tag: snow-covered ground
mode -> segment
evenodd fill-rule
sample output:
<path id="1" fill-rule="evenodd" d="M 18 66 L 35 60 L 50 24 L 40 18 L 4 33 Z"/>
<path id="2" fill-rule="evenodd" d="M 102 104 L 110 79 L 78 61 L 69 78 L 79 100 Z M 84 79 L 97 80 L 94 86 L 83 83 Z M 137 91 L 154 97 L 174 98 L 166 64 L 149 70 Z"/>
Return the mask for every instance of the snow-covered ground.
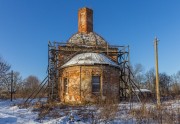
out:
<path id="1" fill-rule="evenodd" d="M 37 112 L 32 112 L 32 108 L 25 109 L 23 108 L 21 109 L 16 105 L 22 102 L 22 101 L 20 98 L 19 100 L 15 100 L 12 102 L 9 100 L 0 100 L 0 124 L 18 124 L 16 123 L 22 124 L 27 123 L 31 124 L 32 123 L 36 123 L 35 118 L 36 120 L 37 114 Z"/>
<path id="2" fill-rule="evenodd" d="M 39 111 L 34 111 L 33 107 L 23 108 L 18 107 L 18 103 L 19 104 L 23 102 L 22 98 L 17 100 L 13 100 L 13 103 L 9 100 L 0 100 L 0 124 L 41 124 L 39 123 L 48 124 L 62 124 L 71 123 L 82 124 L 89 123 L 89 124 L 93 122 L 96 123 L 105 123 L 105 121 L 101 121 L 99 114 L 105 114 L 102 117 L 106 119 L 109 118 L 108 123 L 121 124 L 135 124 L 137 120 L 135 116 L 134 117 L 130 110 L 135 109 L 142 107 L 142 104 L 138 103 L 128 104 L 130 103 L 121 103 L 116 107 L 114 108 L 109 108 L 102 110 L 93 106 L 69 107 L 68 106 L 64 107 L 58 107 L 53 109 L 49 114 L 44 117 L 40 119 L 39 118 Z M 175 100 L 171 101 L 168 101 L 163 103 L 163 105 L 166 109 L 170 109 L 176 111 L 176 112 L 180 110 L 180 100 Z M 146 108 L 155 108 L 155 106 L 153 103 L 144 104 Z M 112 109 L 119 110 L 115 112 L 115 115 L 110 116 L 111 112 L 111 109 L 114 110 Z M 106 111 L 107 112 L 109 111 L 108 115 L 106 115 Z M 177 117 L 180 117 L 178 114 Z"/>

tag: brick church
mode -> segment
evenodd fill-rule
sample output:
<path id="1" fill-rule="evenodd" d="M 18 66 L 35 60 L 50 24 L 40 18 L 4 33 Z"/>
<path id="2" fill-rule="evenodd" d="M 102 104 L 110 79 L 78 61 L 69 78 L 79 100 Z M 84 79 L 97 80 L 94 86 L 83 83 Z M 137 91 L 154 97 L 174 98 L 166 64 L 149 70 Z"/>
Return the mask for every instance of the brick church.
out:
<path id="1" fill-rule="evenodd" d="M 66 44 L 67 47 L 75 46 L 79 51 L 73 54 L 73 56 L 67 61 L 60 65 L 59 76 L 59 97 L 62 102 L 67 103 L 79 104 L 84 103 L 91 102 L 95 102 L 99 99 L 103 100 L 110 99 L 117 99 L 119 96 L 120 68 L 118 64 L 118 58 L 116 54 L 110 54 L 117 52 L 117 48 L 110 47 L 110 45 L 99 35 L 93 31 L 93 10 L 88 8 L 81 8 L 78 12 L 78 32 L 69 38 Z M 59 58 L 64 59 L 68 56 L 63 54 L 59 54 Z M 61 50 L 60 46 L 58 50 Z"/>

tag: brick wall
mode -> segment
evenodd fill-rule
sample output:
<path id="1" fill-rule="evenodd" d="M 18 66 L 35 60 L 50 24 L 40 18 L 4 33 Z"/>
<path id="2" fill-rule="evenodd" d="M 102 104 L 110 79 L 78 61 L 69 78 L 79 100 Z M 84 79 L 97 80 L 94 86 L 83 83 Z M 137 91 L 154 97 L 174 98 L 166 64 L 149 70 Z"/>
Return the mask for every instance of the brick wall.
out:
<path id="1" fill-rule="evenodd" d="M 59 86 L 60 90 L 59 94 L 61 101 L 63 101 L 66 103 L 78 103 L 91 102 L 95 102 L 97 98 L 106 98 L 110 97 L 111 99 L 114 98 L 114 99 L 118 97 L 119 95 L 119 69 L 116 69 L 118 68 L 102 65 L 96 65 L 92 66 L 80 66 L 68 67 L 61 70 L 60 71 L 62 72 L 60 77 Z M 93 94 L 92 91 L 92 76 L 100 76 L 100 92 L 96 94 Z M 68 81 L 68 90 L 66 94 L 64 91 L 64 81 L 66 77 Z"/>
<path id="2" fill-rule="evenodd" d="M 92 10 L 88 8 L 81 8 L 78 12 L 78 32 L 81 33 L 86 33 L 93 32 L 93 10 Z"/>

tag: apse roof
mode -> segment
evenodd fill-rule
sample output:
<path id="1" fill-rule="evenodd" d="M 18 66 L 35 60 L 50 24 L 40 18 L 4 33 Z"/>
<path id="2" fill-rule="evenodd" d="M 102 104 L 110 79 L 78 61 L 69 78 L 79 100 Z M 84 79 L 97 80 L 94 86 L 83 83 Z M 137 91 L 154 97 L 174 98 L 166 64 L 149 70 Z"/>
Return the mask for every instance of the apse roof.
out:
<path id="1" fill-rule="evenodd" d="M 103 64 L 112 66 L 119 67 L 119 65 L 114 62 L 110 59 L 104 55 L 99 53 L 80 53 L 82 54 L 78 54 L 69 60 L 68 62 L 61 66 L 61 68 L 72 66 L 79 65 L 92 65 L 99 64 L 103 65 Z"/>

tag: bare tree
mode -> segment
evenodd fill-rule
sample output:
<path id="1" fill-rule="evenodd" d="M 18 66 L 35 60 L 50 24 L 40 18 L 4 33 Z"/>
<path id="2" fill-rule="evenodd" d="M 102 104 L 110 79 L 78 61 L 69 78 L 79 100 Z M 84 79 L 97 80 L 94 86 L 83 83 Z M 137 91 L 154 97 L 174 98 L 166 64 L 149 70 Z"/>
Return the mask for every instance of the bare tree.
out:
<path id="1" fill-rule="evenodd" d="M 137 83 L 140 88 L 143 87 L 143 83 L 145 82 L 144 71 L 144 67 L 140 64 L 135 64 L 133 68 L 132 69 L 134 77 L 135 82 Z"/>
<path id="2" fill-rule="evenodd" d="M 31 75 L 27 77 L 27 78 L 23 80 L 20 86 L 21 90 L 20 91 L 20 96 L 23 98 L 25 98 L 29 96 L 32 92 L 32 91 L 38 87 L 39 87 L 40 80 L 39 82 L 39 79 L 35 76 Z"/>
<path id="3" fill-rule="evenodd" d="M 151 69 L 145 73 L 146 87 L 153 92 L 155 92 L 155 85 L 154 87 L 155 81 L 154 83 L 155 79 L 155 71 L 153 67 L 152 69 Z"/>
<path id="4" fill-rule="evenodd" d="M 10 65 L 8 64 L 6 64 L 8 63 L 1 58 L 3 57 L 0 57 L 0 77 L 7 73 L 9 70 L 10 69 Z"/>
<path id="5" fill-rule="evenodd" d="M 19 72 L 14 72 L 13 75 L 13 90 L 15 94 L 15 97 L 18 98 L 22 96 L 23 86 L 24 86 L 23 83 L 22 78 Z"/>
<path id="6" fill-rule="evenodd" d="M 0 98 L 8 98 L 8 86 L 9 78 L 8 71 L 10 70 L 10 66 L 6 61 L 5 62 L 1 56 L 0 59 Z"/>
<path id="7" fill-rule="evenodd" d="M 180 95 L 180 71 L 177 72 L 177 73 L 171 76 L 171 80 L 172 78 L 171 82 L 170 91 L 171 89 L 171 94 L 173 97 L 173 98 L 178 95 Z"/>
<path id="8" fill-rule="evenodd" d="M 28 76 L 25 80 L 25 84 L 24 85 L 25 89 L 30 89 L 30 90 L 34 89 L 38 87 L 40 82 L 38 78 L 38 77 L 31 75 L 32 76 Z"/>
<path id="9" fill-rule="evenodd" d="M 171 83 L 171 77 L 165 73 L 161 73 L 160 72 L 159 77 L 160 91 L 161 95 L 168 95 L 169 91 L 170 81 Z"/>
<path id="10" fill-rule="evenodd" d="M 0 89 L 3 89 L 7 84 L 7 79 L 8 81 L 7 76 L 7 74 L 10 69 L 11 66 L 8 64 L 6 64 L 8 63 L 1 58 L 3 57 L 0 57 Z"/>
<path id="11" fill-rule="evenodd" d="M 179 70 L 176 74 L 176 77 L 179 84 L 180 82 L 180 72 Z"/>

